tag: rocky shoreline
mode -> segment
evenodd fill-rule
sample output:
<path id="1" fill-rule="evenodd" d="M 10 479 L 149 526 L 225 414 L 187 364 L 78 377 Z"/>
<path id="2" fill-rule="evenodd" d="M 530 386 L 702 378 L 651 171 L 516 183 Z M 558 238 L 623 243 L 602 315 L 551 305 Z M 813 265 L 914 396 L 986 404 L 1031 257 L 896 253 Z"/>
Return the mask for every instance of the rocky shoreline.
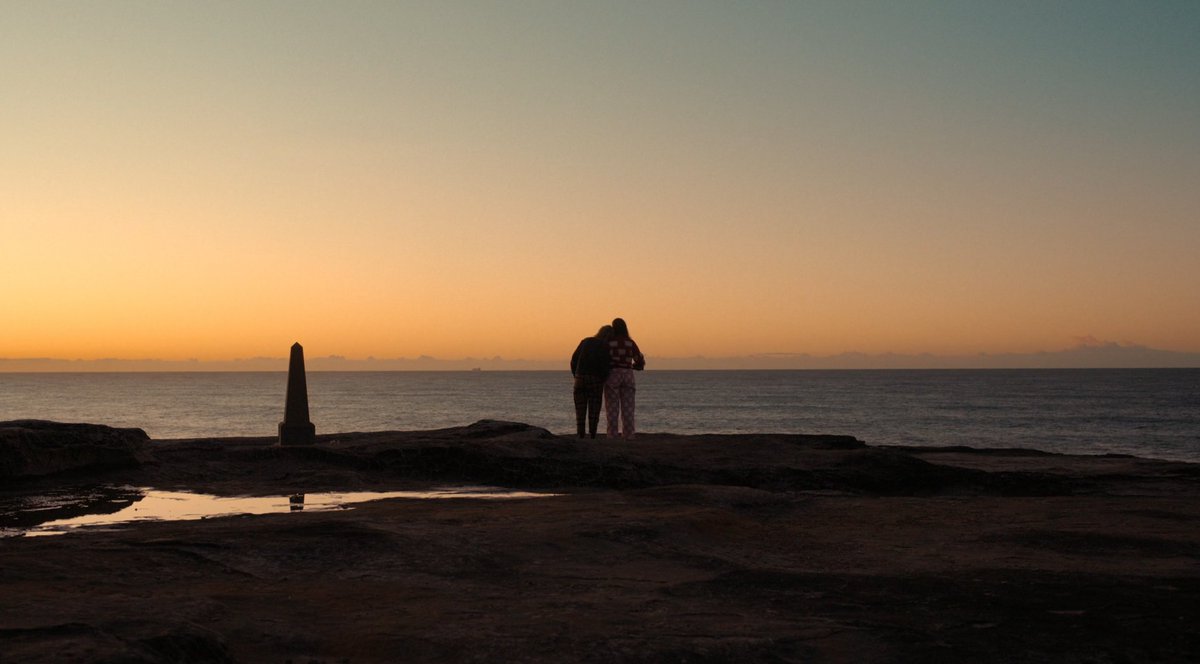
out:
<path id="1" fill-rule="evenodd" d="M 484 421 L 443 431 L 323 434 L 313 446 L 277 447 L 270 438 L 149 441 L 137 430 L 76 429 L 55 443 L 52 426 L 0 422 L 0 495 L 12 497 L 69 485 L 143 486 L 229 495 L 281 495 L 309 491 L 390 490 L 438 484 L 472 483 L 555 492 L 556 497 L 517 501 L 379 501 L 340 511 L 149 523 L 122 529 L 52 537 L 0 539 L 0 657 L 3 661 L 220 662 L 564 661 L 569 662 L 857 661 L 1134 662 L 1195 661 L 1200 637 L 1191 622 L 1200 600 L 1200 466 L 1127 457 L 1062 456 L 1026 450 L 873 447 L 847 436 L 649 434 L 636 441 L 577 440 L 518 423 Z"/>

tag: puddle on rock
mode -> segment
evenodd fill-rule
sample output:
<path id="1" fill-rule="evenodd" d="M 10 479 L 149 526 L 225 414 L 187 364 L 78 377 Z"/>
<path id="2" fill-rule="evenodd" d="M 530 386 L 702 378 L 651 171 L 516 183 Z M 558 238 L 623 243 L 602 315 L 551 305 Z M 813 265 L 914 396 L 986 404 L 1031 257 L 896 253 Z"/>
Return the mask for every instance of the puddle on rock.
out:
<path id="1" fill-rule="evenodd" d="M 83 529 L 115 526 L 143 521 L 185 521 L 227 516 L 348 509 L 355 503 L 392 498 L 423 500 L 438 499 L 527 499 L 553 496 L 558 494 L 527 492 L 480 486 L 444 487 L 422 490 L 375 492 L 326 492 L 288 495 L 227 497 L 198 493 L 127 487 L 102 487 L 0 499 L 0 537 L 58 535 Z"/>

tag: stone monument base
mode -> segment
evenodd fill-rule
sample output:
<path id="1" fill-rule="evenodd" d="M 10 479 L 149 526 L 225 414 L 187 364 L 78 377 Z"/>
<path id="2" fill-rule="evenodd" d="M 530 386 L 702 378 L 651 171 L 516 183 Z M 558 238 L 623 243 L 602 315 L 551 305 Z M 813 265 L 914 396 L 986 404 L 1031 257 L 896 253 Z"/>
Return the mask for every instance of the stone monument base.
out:
<path id="1" fill-rule="evenodd" d="M 280 445 L 310 445 L 315 443 L 315 426 L 312 422 L 300 423 L 293 423 L 281 422 L 278 428 Z"/>

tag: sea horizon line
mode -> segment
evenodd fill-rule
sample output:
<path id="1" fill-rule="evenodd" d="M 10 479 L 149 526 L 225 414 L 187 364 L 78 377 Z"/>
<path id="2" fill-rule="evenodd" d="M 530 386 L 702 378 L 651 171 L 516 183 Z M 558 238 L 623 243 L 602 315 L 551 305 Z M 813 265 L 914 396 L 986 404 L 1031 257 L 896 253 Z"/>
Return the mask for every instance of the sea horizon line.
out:
<path id="1" fill-rule="evenodd" d="M 1200 353 L 1165 350 L 1132 344 L 1107 343 L 1099 345 L 1081 345 L 1063 350 L 1052 351 L 961 354 L 957 355 L 845 352 L 832 355 L 817 355 L 805 353 L 763 353 L 734 356 L 648 356 L 647 370 L 687 371 L 704 370 L 741 371 L 768 370 L 938 370 L 1033 369 L 1121 369 L 1200 368 Z M 123 358 L 68 359 L 64 358 L 0 358 L 0 373 L 221 372 L 282 372 L 287 370 L 287 357 L 259 357 L 226 360 Z M 307 369 L 314 372 L 491 371 L 558 371 L 567 369 L 566 359 L 508 359 L 498 356 L 487 358 L 470 357 L 449 359 L 424 355 L 413 358 L 349 358 L 340 355 L 311 356 L 307 360 Z"/>

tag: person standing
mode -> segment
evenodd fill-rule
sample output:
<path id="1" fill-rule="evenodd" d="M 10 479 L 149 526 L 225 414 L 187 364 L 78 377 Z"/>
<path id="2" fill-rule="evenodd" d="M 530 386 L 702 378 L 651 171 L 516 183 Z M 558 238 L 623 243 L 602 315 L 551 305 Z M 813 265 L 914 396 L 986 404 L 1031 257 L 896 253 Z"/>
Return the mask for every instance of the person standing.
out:
<path id="1" fill-rule="evenodd" d="M 572 355 L 570 366 L 574 381 L 573 393 L 577 425 L 577 434 L 579 438 L 585 438 L 585 418 L 592 438 L 596 437 L 603 391 L 606 379 L 610 371 L 610 361 L 607 343 L 612 333 L 612 326 L 604 325 L 594 337 L 583 338 Z"/>
<path id="2" fill-rule="evenodd" d="M 621 318 L 614 318 L 612 325 L 612 335 L 608 342 L 610 371 L 604 386 L 604 402 L 607 419 L 607 437 L 611 439 L 622 437 L 627 440 L 633 440 L 636 434 L 635 423 L 635 404 L 636 384 L 633 371 L 643 369 L 645 364 L 644 357 L 635 341 L 630 336 L 626 322 Z M 618 429 L 618 419 L 621 425 Z"/>

